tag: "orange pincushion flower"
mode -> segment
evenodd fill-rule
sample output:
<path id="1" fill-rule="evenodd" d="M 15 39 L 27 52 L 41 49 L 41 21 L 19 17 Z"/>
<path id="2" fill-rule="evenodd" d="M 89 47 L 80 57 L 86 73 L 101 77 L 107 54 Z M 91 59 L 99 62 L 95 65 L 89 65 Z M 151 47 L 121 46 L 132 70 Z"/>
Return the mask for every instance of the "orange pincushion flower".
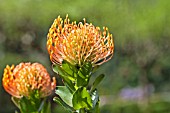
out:
<path id="1" fill-rule="evenodd" d="M 40 97 L 45 97 L 51 94 L 53 89 L 54 89 L 56 85 L 56 81 L 54 77 L 52 82 L 50 76 L 45 68 L 41 64 L 37 63 L 32 63 L 34 64 L 28 63 L 21 63 L 15 67 L 13 64 L 11 67 L 7 65 L 5 69 L 4 70 L 3 78 L 2 80 L 4 89 L 10 94 L 15 97 L 20 98 L 23 96 L 29 97 L 32 91 L 38 90 Z"/>
<path id="2" fill-rule="evenodd" d="M 49 32 L 47 38 L 47 48 L 50 55 L 50 60 L 51 58 L 52 63 L 61 65 L 62 61 L 66 60 L 72 64 L 81 66 L 82 65 L 86 62 L 90 62 L 93 66 L 100 65 L 105 62 L 112 58 L 114 49 L 114 46 L 112 34 L 108 33 L 108 28 L 104 27 L 104 31 L 102 32 L 101 32 L 99 27 L 95 27 L 94 25 L 86 23 L 85 18 L 84 21 L 84 25 L 81 21 L 77 26 L 76 22 L 72 22 L 71 24 L 67 14 L 65 21 L 63 22 L 59 15 L 58 18 L 54 20 L 54 22 L 49 30 Z"/>

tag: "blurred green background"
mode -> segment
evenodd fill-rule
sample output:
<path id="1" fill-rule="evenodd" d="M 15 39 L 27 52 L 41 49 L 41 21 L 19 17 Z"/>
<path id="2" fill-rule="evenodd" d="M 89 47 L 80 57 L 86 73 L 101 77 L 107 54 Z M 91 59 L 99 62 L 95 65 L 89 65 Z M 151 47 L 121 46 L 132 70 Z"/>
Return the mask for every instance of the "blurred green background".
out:
<path id="1" fill-rule="evenodd" d="M 88 22 L 100 27 L 107 26 L 109 30 L 114 36 L 115 50 L 113 59 L 101 66 L 96 74 L 91 78 L 94 79 L 98 73 L 105 73 L 105 78 L 99 86 L 99 94 L 101 98 L 101 113 L 170 113 L 170 12 L 170 0 L 83 0 L 29 0 L 0 0 L 0 77 L 2 80 L 3 70 L 7 64 L 18 64 L 21 62 L 38 62 L 43 64 L 47 68 L 49 73 L 53 76 L 56 76 L 58 80 L 58 84 L 61 85 L 61 81 L 57 75 L 52 72 L 51 65 L 46 47 L 46 36 L 51 25 L 54 19 L 60 14 L 63 19 L 67 13 L 72 21 L 83 21 L 83 18 L 86 18 Z M 11 101 L 9 94 L 5 92 L 0 81 L 0 113 L 13 113 L 16 108 Z M 52 113 L 66 113 L 62 107 L 52 102 Z M 51 100 L 56 95 L 54 94 L 48 99 Z"/>

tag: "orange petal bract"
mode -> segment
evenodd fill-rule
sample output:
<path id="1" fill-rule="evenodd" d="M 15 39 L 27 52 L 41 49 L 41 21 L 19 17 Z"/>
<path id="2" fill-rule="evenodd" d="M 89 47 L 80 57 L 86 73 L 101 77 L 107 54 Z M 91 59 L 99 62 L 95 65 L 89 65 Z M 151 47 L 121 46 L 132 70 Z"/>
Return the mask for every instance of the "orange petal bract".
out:
<path id="1" fill-rule="evenodd" d="M 81 66 L 82 65 L 86 62 L 90 62 L 93 66 L 100 65 L 112 58 L 114 49 L 114 44 L 112 34 L 109 33 L 108 28 L 104 27 L 103 30 L 105 31 L 101 32 L 99 27 L 95 27 L 94 25 L 86 23 L 85 18 L 84 20 L 84 24 L 80 21 L 77 25 L 75 21 L 71 23 L 67 15 L 65 20 L 63 21 L 61 17 L 59 16 L 58 18 L 54 20 L 54 22 L 49 30 L 49 32 L 47 38 L 47 48 L 50 55 L 50 58 L 53 64 L 57 64 L 61 65 L 62 61 L 66 60 L 72 64 Z"/>

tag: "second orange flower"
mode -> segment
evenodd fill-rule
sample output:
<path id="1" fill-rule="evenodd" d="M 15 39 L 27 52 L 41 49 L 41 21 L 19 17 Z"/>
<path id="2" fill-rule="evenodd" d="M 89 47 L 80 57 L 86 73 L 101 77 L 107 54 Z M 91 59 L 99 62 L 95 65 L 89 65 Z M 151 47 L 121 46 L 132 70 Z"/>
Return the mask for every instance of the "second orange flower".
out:
<path id="1" fill-rule="evenodd" d="M 32 93 L 36 90 L 38 91 L 40 98 L 46 97 L 47 96 L 51 94 L 53 89 L 55 89 L 56 85 L 56 81 L 54 77 L 52 82 L 50 76 L 47 71 L 44 67 L 44 66 L 38 63 L 32 63 L 34 64 L 28 63 L 21 63 L 15 67 L 13 64 L 11 67 L 7 65 L 5 69 L 4 70 L 3 78 L 2 80 L 4 89 L 10 94 L 15 97 L 20 98 L 24 96 L 27 97 L 31 96 Z"/>

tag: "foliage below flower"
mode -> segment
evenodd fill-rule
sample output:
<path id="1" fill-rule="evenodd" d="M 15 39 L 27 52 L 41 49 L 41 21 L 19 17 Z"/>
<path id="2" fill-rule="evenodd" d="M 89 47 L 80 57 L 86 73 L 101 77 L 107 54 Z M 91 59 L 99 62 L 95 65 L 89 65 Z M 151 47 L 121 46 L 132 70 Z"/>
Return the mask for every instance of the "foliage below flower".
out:
<path id="1" fill-rule="evenodd" d="M 3 81 L 2 79 L 4 89 L 10 94 L 15 97 L 20 98 L 23 96 L 28 97 L 32 94 L 31 93 L 35 92 L 36 89 L 41 97 L 45 97 L 51 94 L 52 90 L 54 89 L 56 85 L 56 81 L 54 77 L 52 82 L 50 76 L 45 68 L 41 64 L 37 63 L 32 63 L 34 64 L 28 63 L 21 63 L 15 67 L 13 64 L 11 67 L 7 65 L 5 69 L 4 68 Z"/>
<path id="2" fill-rule="evenodd" d="M 80 66 L 84 64 L 85 62 L 89 62 L 92 63 L 93 67 L 97 65 L 100 65 L 105 62 L 112 58 L 114 49 L 114 46 L 112 34 L 110 34 L 107 27 L 103 27 L 104 31 L 102 32 L 101 32 L 99 27 L 95 27 L 94 25 L 86 23 L 86 21 L 84 18 L 84 24 L 80 21 L 77 25 L 75 21 L 71 23 L 67 15 L 64 21 L 58 15 L 58 18 L 54 20 L 54 22 L 49 30 L 49 32 L 47 38 L 47 48 L 50 55 L 50 58 L 53 64 L 57 64 L 61 65 L 62 61 L 65 60 L 69 62 L 74 65 L 78 65 Z"/>

